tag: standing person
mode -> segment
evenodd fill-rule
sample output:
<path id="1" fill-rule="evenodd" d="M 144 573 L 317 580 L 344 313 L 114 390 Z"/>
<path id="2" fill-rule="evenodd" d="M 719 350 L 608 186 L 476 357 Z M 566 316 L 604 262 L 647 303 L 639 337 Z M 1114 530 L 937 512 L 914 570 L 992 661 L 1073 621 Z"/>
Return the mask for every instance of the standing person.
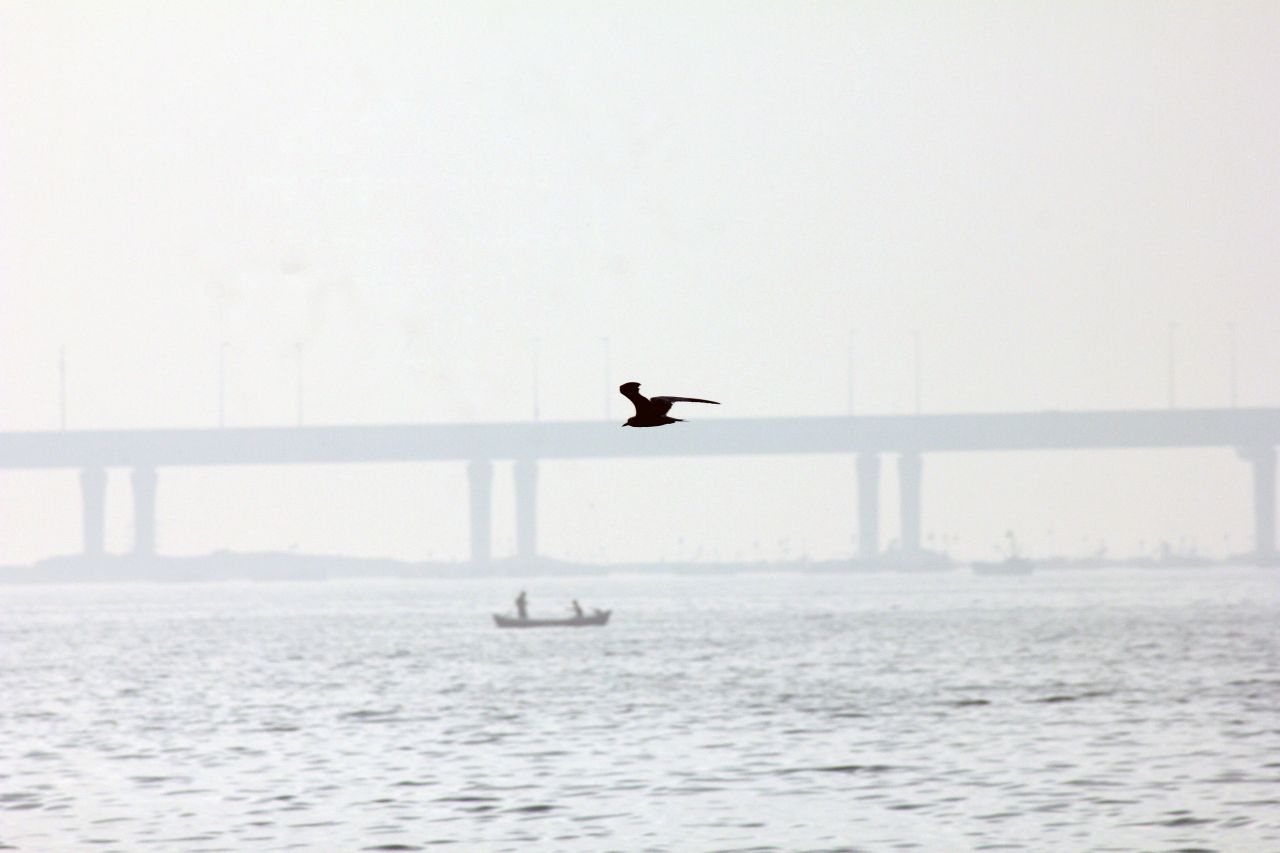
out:
<path id="1" fill-rule="evenodd" d="M 518 618 L 525 621 L 528 618 L 527 613 L 527 599 L 525 591 L 523 589 L 515 600 L 515 602 Z"/>
<path id="2" fill-rule="evenodd" d="M 576 618 L 583 618 L 584 612 L 579 603 L 575 598 L 572 602 L 572 607 Z"/>

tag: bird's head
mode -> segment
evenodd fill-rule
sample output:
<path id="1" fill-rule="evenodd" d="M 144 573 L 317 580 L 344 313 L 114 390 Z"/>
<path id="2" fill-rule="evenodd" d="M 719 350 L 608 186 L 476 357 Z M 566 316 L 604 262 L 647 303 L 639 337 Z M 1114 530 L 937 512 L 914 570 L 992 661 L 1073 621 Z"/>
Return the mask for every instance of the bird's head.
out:
<path id="1" fill-rule="evenodd" d="M 641 383 L 632 381 L 623 384 L 619 387 L 620 393 L 627 394 L 629 391 L 634 392 L 638 392 Z"/>

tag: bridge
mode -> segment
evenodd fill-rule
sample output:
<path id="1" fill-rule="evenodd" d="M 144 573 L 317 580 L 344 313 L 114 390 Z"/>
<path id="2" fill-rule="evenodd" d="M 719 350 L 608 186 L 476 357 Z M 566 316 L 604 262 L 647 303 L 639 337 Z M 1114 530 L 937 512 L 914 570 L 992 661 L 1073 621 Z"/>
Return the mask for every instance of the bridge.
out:
<path id="1" fill-rule="evenodd" d="M 494 460 L 514 460 L 517 556 L 531 557 L 537 554 L 537 484 L 539 460 L 644 457 L 817 454 L 851 454 L 857 457 L 857 506 L 860 558 L 875 559 L 879 554 L 879 490 L 882 457 L 895 456 L 900 484 L 901 549 L 908 555 L 920 551 L 922 456 L 927 453 L 1124 448 L 1234 448 L 1253 470 L 1254 552 L 1264 562 L 1276 559 L 1276 447 L 1280 442 L 1280 408 L 1152 410 L 710 419 L 655 429 L 620 429 L 617 422 L 570 422 L 13 432 L 0 432 L 0 469 L 80 468 L 83 510 L 83 548 L 86 555 L 103 553 L 107 466 L 132 469 L 135 553 L 154 554 L 158 470 L 166 466 L 206 466 L 405 462 L 456 460 L 468 462 L 471 558 L 477 562 L 490 560 L 492 471 Z"/>

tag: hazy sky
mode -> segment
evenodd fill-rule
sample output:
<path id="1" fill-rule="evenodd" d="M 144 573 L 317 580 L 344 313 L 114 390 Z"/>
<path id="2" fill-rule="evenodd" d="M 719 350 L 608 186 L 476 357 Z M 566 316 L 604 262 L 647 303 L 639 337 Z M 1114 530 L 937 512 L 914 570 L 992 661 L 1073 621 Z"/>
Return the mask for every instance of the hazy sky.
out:
<path id="1" fill-rule="evenodd" d="M 924 409 L 936 411 L 1166 407 L 1170 323 L 1175 323 L 1178 405 L 1227 404 L 1230 323 L 1236 327 L 1240 405 L 1280 405 L 1280 102 L 1280 5 L 1272 3 L 309 3 L 5 3 L 0 6 L 0 430 L 57 429 L 59 348 L 65 348 L 70 428 L 214 425 L 218 419 L 217 364 L 225 341 L 228 425 L 293 423 L 300 352 L 308 423 L 516 420 L 532 415 L 532 351 L 539 350 L 542 418 L 624 417 L 618 382 L 725 401 L 699 418 L 846 412 L 851 340 L 856 410 L 900 413 L 913 408 L 911 333 L 922 340 Z M 854 521 L 851 459 L 552 464 L 543 470 L 543 544 L 550 554 L 643 558 L 778 551 L 780 539 L 820 556 L 847 552 Z M 1247 469 L 1227 451 L 926 458 L 926 528 L 979 554 L 1013 526 L 1029 541 L 1066 550 L 1106 537 L 1121 551 L 1145 539 L 1194 537 L 1205 551 L 1244 546 L 1250 529 Z M 259 547 L 423 557 L 463 554 L 466 538 L 462 467 L 425 465 L 272 471 L 161 471 L 159 544 L 168 553 Z M 74 472 L 0 474 L 0 563 L 78 548 L 78 488 Z M 108 548 L 129 546 L 127 478 L 113 471 Z M 499 476 L 496 541 L 510 542 L 504 469 Z M 886 465 L 885 542 L 895 536 L 893 465 Z M 643 499 L 654 488 L 676 495 L 662 511 Z"/>

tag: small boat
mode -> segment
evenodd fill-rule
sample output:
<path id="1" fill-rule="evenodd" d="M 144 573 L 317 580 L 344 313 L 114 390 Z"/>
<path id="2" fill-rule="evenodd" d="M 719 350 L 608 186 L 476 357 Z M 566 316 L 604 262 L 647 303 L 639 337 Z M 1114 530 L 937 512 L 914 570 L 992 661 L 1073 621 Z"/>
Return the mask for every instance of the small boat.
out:
<path id="1" fill-rule="evenodd" d="M 602 626 L 607 624 L 612 611 L 595 609 L 592 613 L 583 615 L 557 619 L 549 619 L 521 618 L 498 614 L 492 614 L 496 627 L 503 628 L 567 627 Z"/>

